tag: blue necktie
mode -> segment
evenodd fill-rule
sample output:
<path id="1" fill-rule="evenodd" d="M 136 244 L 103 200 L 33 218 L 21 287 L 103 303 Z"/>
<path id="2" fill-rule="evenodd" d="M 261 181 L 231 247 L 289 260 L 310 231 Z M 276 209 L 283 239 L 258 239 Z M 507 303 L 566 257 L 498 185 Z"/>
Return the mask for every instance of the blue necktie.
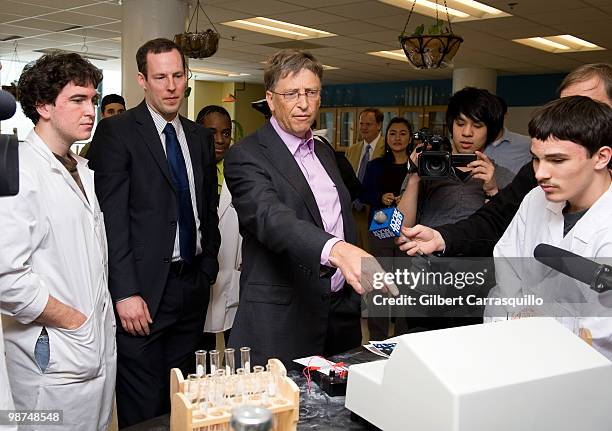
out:
<path id="1" fill-rule="evenodd" d="M 370 144 L 366 144 L 366 147 L 358 168 L 358 178 L 361 183 L 363 183 L 363 182 L 365 175 L 367 163 L 369 162 L 369 156 L 371 148 Z"/>
<path id="2" fill-rule="evenodd" d="M 167 157 L 171 175 L 177 195 L 178 209 L 178 221 L 180 253 L 182 259 L 187 263 L 191 263 L 195 255 L 196 245 L 195 221 L 189 187 L 189 183 L 185 161 L 178 140 L 175 128 L 171 123 L 167 123 L 163 131 L 165 138 Z"/>
<path id="3" fill-rule="evenodd" d="M 363 185 L 367 165 L 369 161 L 369 156 L 371 149 L 371 144 L 366 144 L 365 150 L 360 162 L 357 173 L 358 181 Z M 354 207 L 359 213 L 363 210 L 365 206 L 358 199 L 353 202 Z"/>

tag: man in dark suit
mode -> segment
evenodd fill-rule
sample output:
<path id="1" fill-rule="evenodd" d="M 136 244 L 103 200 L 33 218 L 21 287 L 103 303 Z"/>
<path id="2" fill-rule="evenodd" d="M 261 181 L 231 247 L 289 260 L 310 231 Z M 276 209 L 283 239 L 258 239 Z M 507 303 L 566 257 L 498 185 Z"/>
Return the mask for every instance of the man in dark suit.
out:
<path id="1" fill-rule="evenodd" d="M 269 60 L 264 76 L 267 101 L 272 112 L 272 119 L 253 134 L 231 148 L 226 156 L 225 175 L 239 219 L 240 229 L 244 239 L 240 302 L 229 342 L 232 347 L 251 346 L 251 362 L 261 364 L 271 357 L 278 357 L 289 366 L 293 358 L 316 354 L 329 355 L 358 346 L 361 342 L 359 293 L 371 289 L 371 281 L 361 282 L 361 258 L 373 257 L 350 243 L 356 240 L 355 226 L 351 211 L 351 199 L 338 171 L 332 148 L 313 139 L 310 127 L 316 117 L 320 102 L 322 66 L 311 54 L 293 50 L 282 50 Z"/>
<path id="2" fill-rule="evenodd" d="M 119 322 L 117 335 L 118 357 L 118 371 L 116 392 L 120 427 L 128 426 L 169 411 L 169 369 L 178 366 L 185 372 L 193 372 L 193 354 L 200 346 L 210 286 L 215 280 L 218 269 L 217 254 L 220 241 L 216 208 L 216 175 L 213 137 L 209 131 L 178 115 L 187 81 L 184 56 L 180 48 L 170 40 L 156 39 L 144 44 L 137 52 L 138 82 L 144 91 L 145 99 L 139 106 L 99 123 L 90 150 L 90 165 L 95 172 L 96 191 L 105 217 L 109 248 L 109 286 Z"/>

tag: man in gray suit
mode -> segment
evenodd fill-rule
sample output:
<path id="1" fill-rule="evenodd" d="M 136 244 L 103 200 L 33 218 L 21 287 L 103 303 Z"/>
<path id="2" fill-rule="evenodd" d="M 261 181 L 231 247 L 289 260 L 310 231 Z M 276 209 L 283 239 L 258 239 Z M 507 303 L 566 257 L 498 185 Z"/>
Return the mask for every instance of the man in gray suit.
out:
<path id="1" fill-rule="evenodd" d="M 271 121 L 230 149 L 225 160 L 225 175 L 239 219 L 240 229 L 244 239 L 240 303 L 229 342 L 232 347 L 252 346 L 252 362 L 261 364 L 271 357 L 278 357 L 288 365 L 293 358 L 316 354 L 329 355 L 358 346 L 361 340 L 360 321 L 360 294 L 372 288 L 367 276 L 362 278 L 361 258 L 372 258 L 368 253 L 351 244 L 356 238 L 349 193 L 342 181 L 331 148 L 313 139 L 310 127 L 316 117 L 320 102 L 322 66 L 311 54 L 294 50 L 282 50 L 269 60 L 265 72 L 266 98 L 272 112 Z"/>

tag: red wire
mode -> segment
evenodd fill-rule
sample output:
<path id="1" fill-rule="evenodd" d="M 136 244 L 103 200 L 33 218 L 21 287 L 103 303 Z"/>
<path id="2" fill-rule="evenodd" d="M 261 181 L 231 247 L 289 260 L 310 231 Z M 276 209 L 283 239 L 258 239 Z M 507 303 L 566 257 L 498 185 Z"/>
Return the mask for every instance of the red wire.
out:
<path id="1" fill-rule="evenodd" d="M 312 356 L 309 360 L 308 364 L 303 370 L 303 374 L 307 381 L 307 385 L 308 391 L 310 394 L 311 386 L 311 377 L 310 372 L 311 370 L 315 371 L 320 370 L 321 367 L 315 366 L 311 366 L 310 363 L 314 358 L 318 358 L 322 359 L 330 364 L 334 370 L 339 370 L 342 376 L 346 372 L 346 368 L 343 362 L 334 363 L 323 357 L 318 355 Z"/>

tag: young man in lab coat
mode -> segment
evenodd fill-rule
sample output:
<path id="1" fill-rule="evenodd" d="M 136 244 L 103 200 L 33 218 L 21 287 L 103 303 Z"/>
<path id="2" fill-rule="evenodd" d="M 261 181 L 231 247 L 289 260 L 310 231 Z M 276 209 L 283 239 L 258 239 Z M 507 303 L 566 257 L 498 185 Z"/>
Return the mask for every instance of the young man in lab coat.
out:
<path id="1" fill-rule="evenodd" d="M 19 429 L 106 430 L 110 419 L 116 371 L 115 322 L 107 282 L 107 247 L 103 220 L 94 189 L 93 173 L 88 169 L 86 160 L 69 151 L 74 141 L 89 139 L 95 120 L 96 88 L 102 79 L 102 72 L 77 54 L 44 55 L 34 63 L 26 66 L 19 80 L 20 100 L 24 113 L 36 125 L 19 148 L 19 192 L 16 196 L 0 198 L 0 251 L 0 304 L 3 317 L 7 367 L 16 409 L 49 410 L 61 411 L 63 424 L 59 424 L 57 415 L 38 417 L 41 422 Z"/>
<path id="2" fill-rule="evenodd" d="M 590 259 L 604 261 L 612 256 L 612 225 L 609 218 L 612 213 L 611 165 L 612 149 L 612 107 L 584 96 L 568 96 L 549 103 L 536 112 L 529 124 L 535 176 L 539 186 L 525 196 L 517 213 L 494 249 L 497 285 L 490 293 L 488 297 L 518 298 L 531 294 L 544 300 L 544 307 L 519 307 L 503 310 L 488 307 L 484 315 L 505 320 L 507 315 L 517 317 L 542 314 L 558 318 L 566 327 L 584 338 L 603 354 L 612 360 L 612 319 L 603 316 L 612 316 L 612 309 L 600 304 L 605 300 L 583 283 L 579 283 L 533 260 L 535 247 L 543 242 Z"/>

